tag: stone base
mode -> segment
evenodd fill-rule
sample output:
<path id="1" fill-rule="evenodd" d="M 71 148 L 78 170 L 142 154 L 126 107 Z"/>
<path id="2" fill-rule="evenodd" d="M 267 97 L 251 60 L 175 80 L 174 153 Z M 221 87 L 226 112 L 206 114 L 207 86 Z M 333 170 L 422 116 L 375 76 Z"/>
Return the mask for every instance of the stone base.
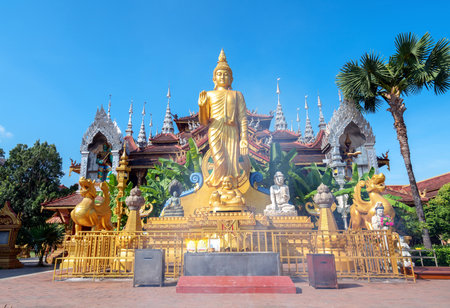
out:
<path id="1" fill-rule="evenodd" d="M 184 217 L 184 211 L 182 207 L 178 208 L 170 209 L 166 209 L 164 212 L 164 217 Z"/>
<path id="2" fill-rule="evenodd" d="M 296 288 L 290 277 L 284 276 L 181 276 L 175 289 L 177 293 L 271 293 L 296 294 Z"/>
<path id="3" fill-rule="evenodd" d="M 184 258 L 184 276 L 279 276 L 281 272 L 280 260 L 279 253 L 267 252 L 225 253 L 217 252 L 219 253 L 185 253 Z"/>
<path id="4" fill-rule="evenodd" d="M 267 216 L 298 216 L 297 211 L 286 211 L 286 212 L 278 210 L 264 210 L 264 215 Z"/>
<path id="5" fill-rule="evenodd" d="M 23 267 L 23 265 L 16 257 L 19 252 L 19 249 L 13 249 L 11 250 L 6 250 L 0 251 L 0 269 L 8 269 L 19 268 Z"/>

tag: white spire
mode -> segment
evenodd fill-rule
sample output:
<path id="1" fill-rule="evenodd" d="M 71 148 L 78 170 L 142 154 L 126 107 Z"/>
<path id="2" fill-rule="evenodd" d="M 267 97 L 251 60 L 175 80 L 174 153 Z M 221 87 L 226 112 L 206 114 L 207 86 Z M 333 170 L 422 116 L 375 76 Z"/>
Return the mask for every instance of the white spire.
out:
<path id="1" fill-rule="evenodd" d="M 149 135 L 148 142 L 149 146 L 151 144 L 152 134 L 152 125 L 153 127 L 152 119 L 152 115 L 150 112 L 150 117 L 149 128 L 150 126 L 149 131 Z"/>
<path id="2" fill-rule="evenodd" d="M 170 88 L 170 84 L 169 82 L 168 89 L 167 95 L 166 95 L 169 100 L 170 100 L 171 96 Z"/>
<path id="3" fill-rule="evenodd" d="M 290 129 L 293 133 L 293 120 L 291 120 L 291 129 Z"/>
<path id="4" fill-rule="evenodd" d="M 170 83 L 169 85 L 167 95 L 168 100 L 165 117 L 163 123 L 162 132 L 163 134 L 174 133 L 174 129 L 172 119 L 170 108 L 170 100 L 171 96 L 170 89 Z"/>
<path id="5" fill-rule="evenodd" d="M 308 113 L 308 108 L 307 99 L 308 95 L 305 95 L 305 101 L 306 119 L 305 134 L 304 138 L 304 142 L 306 143 L 310 143 L 314 142 L 315 139 L 313 129 L 311 125 L 311 124 Z"/>
<path id="6" fill-rule="evenodd" d="M 142 114 L 142 120 L 140 130 L 137 141 L 138 145 L 140 148 L 144 148 L 147 144 L 145 129 L 144 119 L 145 117 L 145 106 L 146 102 L 144 102 L 144 104 Z"/>
<path id="7" fill-rule="evenodd" d="M 297 134 L 299 135 L 298 140 L 298 142 L 303 142 L 303 141 L 300 125 L 300 118 L 299 114 L 300 108 L 297 108 L 297 120 L 296 118 L 297 124 Z"/>
<path id="8" fill-rule="evenodd" d="M 111 114 L 110 116 L 111 106 L 111 93 L 109 96 L 108 108 L 108 112 L 107 115 L 109 120 L 111 120 Z"/>
<path id="9" fill-rule="evenodd" d="M 338 91 L 339 102 L 342 102 L 341 92 L 339 88 Z"/>
<path id="10" fill-rule="evenodd" d="M 279 82 L 280 78 L 277 78 L 277 91 L 276 91 L 278 98 L 278 102 L 276 110 L 275 123 L 275 130 L 287 130 L 287 124 L 282 108 L 280 101 L 280 93 Z"/>
<path id="11" fill-rule="evenodd" d="M 326 126 L 326 125 L 322 111 L 322 105 L 319 94 L 318 95 L 318 99 L 319 115 L 319 130 L 325 130 Z"/>
<path id="12" fill-rule="evenodd" d="M 129 118 L 128 125 L 126 131 L 126 135 L 128 136 L 132 136 L 133 132 L 132 127 L 132 121 L 133 105 L 133 101 L 131 98 L 131 101 L 129 111 Z"/>

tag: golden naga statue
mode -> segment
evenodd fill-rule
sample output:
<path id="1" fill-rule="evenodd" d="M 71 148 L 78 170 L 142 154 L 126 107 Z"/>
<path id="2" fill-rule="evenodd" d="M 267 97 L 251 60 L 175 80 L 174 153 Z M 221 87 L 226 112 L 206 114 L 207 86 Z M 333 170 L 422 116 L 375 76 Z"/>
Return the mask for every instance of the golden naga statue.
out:
<path id="1" fill-rule="evenodd" d="M 210 150 L 209 151 L 213 161 L 213 169 L 204 182 L 210 187 L 220 187 L 225 176 L 231 176 L 234 184 L 238 187 L 241 174 L 241 170 L 239 164 L 239 159 L 241 155 L 248 160 L 248 150 L 246 104 L 243 96 L 241 92 L 231 90 L 231 84 L 233 80 L 232 71 L 227 62 L 225 54 L 222 48 L 219 56 L 219 60 L 213 74 L 213 79 L 215 86 L 214 90 L 206 92 L 202 91 L 199 95 L 198 103 L 199 107 L 199 122 L 204 125 L 209 125 L 208 136 Z"/>
<path id="2" fill-rule="evenodd" d="M 223 179 L 221 188 L 211 194 L 209 204 L 212 208 L 214 212 L 219 211 L 240 211 L 245 209 L 245 200 L 239 190 L 233 187 L 232 176 L 225 176 Z"/>
<path id="3" fill-rule="evenodd" d="M 377 202 L 381 202 L 384 207 L 384 213 L 394 219 L 395 215 L 394 209 L 391 205 L 381 194 L 385 189 L 385 177 L 383 173 L 376 174 L 366 181 L 359 181 L 354 189 L 353 204 L 350 209 L 350 213 L 351 217 L 350 222 L 350 228 L 358 230 L 364 228 L 372 231 L 372 218 L 376 213 L 376 206 Z M 365 202 L 361 197 L 361 187 L 366 187 L 370 200 Z"/>
<path id="4" fill-rule="evenodd" d="M 93 227 L 93 230 L 97 231 L 102 230 L 112 230 L 113 228 L 111 221 L 110 197 L 107 183 L 103 182 L 99 185 L 104 195 L 104 201 L 100 204 L 95 204 L 95 199 L 97 195 L 95 187 L 95 181 L 81 177 L 79 181 L 80 187 L 80 193 L 84 198 L 74 209 L 71 213 L 71 217 L 75 224 L 75 229 L 76 233 L 82 230 L 82 226 L 89 227 Z"/>

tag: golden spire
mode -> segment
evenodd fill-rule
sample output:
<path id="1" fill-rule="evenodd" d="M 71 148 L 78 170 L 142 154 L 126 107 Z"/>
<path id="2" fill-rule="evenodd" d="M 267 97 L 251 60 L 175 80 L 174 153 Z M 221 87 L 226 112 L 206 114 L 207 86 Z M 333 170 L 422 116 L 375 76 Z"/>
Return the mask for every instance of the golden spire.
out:
<path id="1" fill-rule="evenodd" d="M 220 53 L 219 56 L 219 61 L 217 62 L 227 62 L 225 53 L 224 52 L 223 48 L 222 48 Z"/>
<path id="2" fill-rule="evenodd" d="M 223 49 L 221 49 L 221 52 L 220 52 L 216 68 L 214 70 L 214 76 L 216 72 L 216 71 L 220 69 L 225 69 L 229 71 L 232 75 L 232 71 L 227 62 L 226 56 Z"/>

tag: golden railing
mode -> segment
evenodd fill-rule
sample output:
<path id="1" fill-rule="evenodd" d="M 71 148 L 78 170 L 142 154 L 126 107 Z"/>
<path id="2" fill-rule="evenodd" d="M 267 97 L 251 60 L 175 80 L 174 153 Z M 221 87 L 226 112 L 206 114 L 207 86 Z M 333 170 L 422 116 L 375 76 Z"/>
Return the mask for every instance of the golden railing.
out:
<path id="1" fill-rule="evenodd" d="M 407 262 L 411 262 L 411 257 L 402 257 L 398 234 L 388 231 L 340 231 L 336 232 L 318 231 L 293 231 L 271 230 L 190 232 L 170 230 L 170 232 L 154 231 L 147 231 L 127 233 L 113 231 L 109 232 L 83 232 L 75 236 L 67 236 L 64 243 L 65 257 L 57 259 L 54 271 L 54 279 L 59 280 L 66 278 L 77 277 L 105 278 L 132 277 L 134 270 L 134 249 L 165 249 L 165 276 L 175 278 L 183 274 L 183 257 L 187 250 L 188 243 L 197 243 L 202 240 L 207 243 L 210 239 L 220 243 L 220 251 L 239 252 L 279 252 L 283 275 L 300 276 L 307 277 L 306 255 L 310 253 L 332 253 L 335 257 L 338 278 L 372 279 L 377 278 L 395 278 L 414 279 L 414 273 L 408 274 L 400 268 Z"/>

